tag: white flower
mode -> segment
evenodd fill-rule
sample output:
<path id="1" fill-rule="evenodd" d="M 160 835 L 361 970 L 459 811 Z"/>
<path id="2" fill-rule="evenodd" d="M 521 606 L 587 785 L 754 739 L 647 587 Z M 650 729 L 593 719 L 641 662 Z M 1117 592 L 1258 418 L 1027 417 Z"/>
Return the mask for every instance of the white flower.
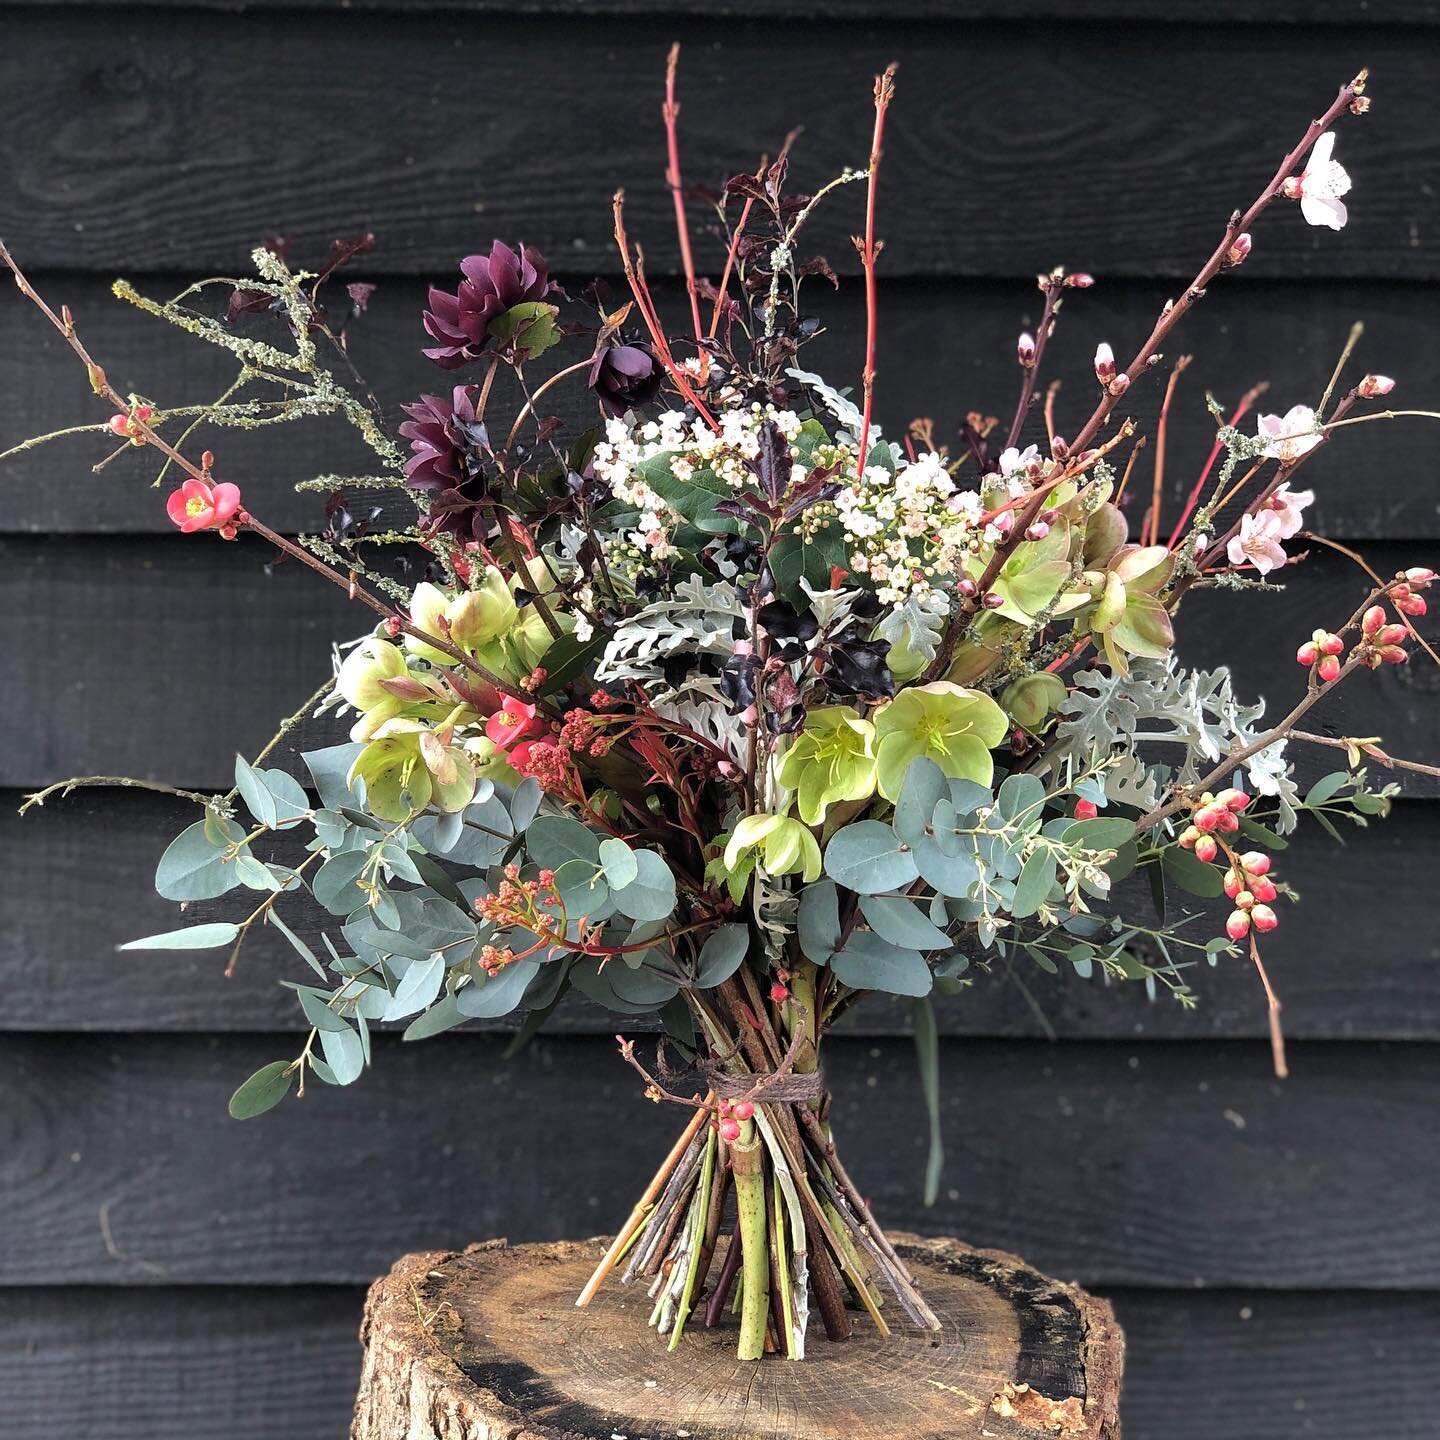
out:
<path id="1" fill-rule="evenodd" d="M 1250 562 L 1262 576 L 1286 564 L 1287 557 L 1280 543 L 1280 520 L 1276 512 L 1267 510 L 1255 515 L 1247 514 L 1242 517 L 1240 531 L 1228 542 L 1227 553 L 1231 563 L 1238 566 Z"/>
<path id="2" fill-rule="evenodd" d="M 1328 131 L 1316 141 L 1298 181 L 1298 193 L 1302 215 L 1309 224 L 1339 230 L 1345 225 L 1348 217 L 1347 208 L 1341 198 L 1351 189 L 1351 180 L 1344 168 L 1331 158 L 1335 142 L 1334 132 Z"/>
<path id="3" fill-rule="evenodd" d="M 998 462 L 1001 475 L 1007 478 L 1018 473 L 1022 473 L 1039 462 L 1038 446 L 1032 444 L 1022 451 L 1015 447 L 1008 448 L 1001 453 Z"/>
<path id="4" fill-rule="evenodd" d="M 1312 409 L 1303 405 L 1295 405 L 1283 416 L 1261 415 L 1258 420 L 1257 432 L 1259 437 L 1267 442 L 1263 455 L 1287 463 L 1294 463 L 1322 442 L 1323 436 L 1317 429 L 1317 417 Z"/>
<path id="5" fill-rule="evenodd" d="M 1267 510 L 1278 518 L 1278 533 L 1281 538 L 1290 538 L 1299 532 L 1303 524 L 1302 511 L 1314 501 L 1314 491 L 1291 492 L 1288 482 L 1279 486 L 1267 502 Z"/>

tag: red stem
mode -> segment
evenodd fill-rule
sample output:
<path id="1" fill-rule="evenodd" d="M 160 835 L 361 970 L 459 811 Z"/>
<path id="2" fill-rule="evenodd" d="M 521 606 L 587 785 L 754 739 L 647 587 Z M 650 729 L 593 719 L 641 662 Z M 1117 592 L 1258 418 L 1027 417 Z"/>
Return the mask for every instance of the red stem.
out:
<path id="1" fill-rule="evenodd" d="M 897 67 L 893 61 L 875 81 L 874 96 L 875 116 L 868 173 L 865 236 L 861 253 L 865 277 L 867 331 L 865 366 L 862 377 L 864 400 L 857 461 L 857 474 L 863 480 L 867 457 L 872 419 L 877 327 L 876 261 L 875 228 L 878 171 L 881 160 L 885 120 L 894 91 L 894 79 Z"/>
<path id="2" fill-rule="evenodd" d="M 672 46 L 667 59 L 666 98 L 662 111 L 666 127 L 668 162 L 666 180 L 672 194 L 675 212 L 679 247 L 686 280 L 695 338 L 700 341 L 703 334 L 699 308 L 694 263 L 684 205 L 677 124 L 680 107 L 675 99 L 676 79 L 680 46 L 677 41 Z"/>
<path id="3" fill-rule="evenodd" d="M 1196 507 L 1217 459 L 1223 447 L 1221 441 L 1217 438 L 1184 507 L 1168 542 L 1167 548 L 1174 549 L 1185 526 Z M 1268 382 L 1261 382 L 1246 393 L 1229 419 L 1228 426 L 1233 429 L 1248 412 L 1256 401 L 1268 388 Z"/>

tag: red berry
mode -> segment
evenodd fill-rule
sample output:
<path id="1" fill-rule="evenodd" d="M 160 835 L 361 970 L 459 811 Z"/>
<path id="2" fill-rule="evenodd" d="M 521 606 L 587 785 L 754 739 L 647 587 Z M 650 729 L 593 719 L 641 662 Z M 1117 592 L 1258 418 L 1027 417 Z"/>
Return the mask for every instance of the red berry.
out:
<path id="1" fill-rule="evenodd" d="M 785 1003 L 790 997 L 790 993 L 787 987 L 779 981 L 771 985 L 770 994 L 770 998 L 774 1003 L 779 1004 Z"/>
<path id="2" fill-rule="evenodd" d="M 720 1129 L 720 1134 L 723 1139 L 730 1143 L 738 1141 L 742 1133 L 740 1124 L 731 1119 L 721 1124 Z"/>
<path id="3" fill-rule="evenodd" d="M 1226 922 L 1226 934 L 1233 940 L 1241 940 L 1248 934 L 1251 922 L 1250 917 L 1244 911 L 1236 910 L 1230 914 Z"/>
<path id="4" fill-rule="evenodd" d="M 1076 820 L 1087 820 L 1096 818 L 1098 811 L 1097 805 L 1092 801 L 1085 799 L 1079 799 L 1076 803 L 1074 813 Z"/>
<path id="5" fill-rule="evenodd" d="M 752 1119 L 754 1114 L 754 1105 L 748 1101 L 742 1101 L 734 1104 L 732 1112 L 735 1118 L 740 1121 L 748 1121 Z"/>
<path id="6" fill-rule="evenodd" d="M 1270 907 L 1264 904 L 1257 904 L 1250 910 L 1250 918 L 1256 930 L 1263 933 L 1273 930 L 1278 924 L 1278 918 Z"/>

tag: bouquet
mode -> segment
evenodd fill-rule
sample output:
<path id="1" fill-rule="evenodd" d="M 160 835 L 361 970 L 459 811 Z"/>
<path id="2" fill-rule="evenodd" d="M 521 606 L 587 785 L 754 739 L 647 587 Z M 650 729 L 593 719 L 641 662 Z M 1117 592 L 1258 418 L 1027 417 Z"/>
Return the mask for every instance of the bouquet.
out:
<path id="1" fill-rule="evenodd" d="M 688 1328 L 738 1313 L 737 1355 L 804 1357 L 812 1304 L 831 1340 L 863 1323 L 939 1324 L 839 1156 L 822 1064 L 825 1034 L 875 993 L 909 999 L 932 1119 L 931 1194 L 939 1178 L 937 1049 L 930 1000 L 1013 958 L 1096 983 L 1132 981 L 1192 1006 L 1191 967 L 1245 956 L 1268 996 L 1276 1069 L 1284 1074 L 1283 1037 L 1260 946 L 1279 923 L 1287 888 L 1271 857 L 1304 814 L 1326 826 L 1384 815 L 1394 785 L 1371 786 L 1365 762 L 1422 769 L 1365 740 L 1333 739 L 1302 728 L 1336 688 L 1429 647 L 1415 632 L 1435 573 L 1367 574 L 1352 610 L 1298 641 L 1294 697 L 1278 721 L 1234 691 L 1227 670 L 1187 670 L 1173 652 L 1177 625 L 1211 590 L 1272 589 L 1308 537 L 1297 471 L 1346 427 L 1387 417 L 1388 377 L 1347 378 L 1353 337 L 1317 403 L 1248 418 L 1254 394 L 1228 414 L 1214 402 L 1215 443 L 1178 515 L 1128 504 L 1140 437 L 1125 408 L 1188 310 L 1247 257 L 1262 213 L 1296 204 L 1301 222 L 1340 231 L 1350 179 L 1334 156 L 1337 120 L 1367 110 L 1364 73 L 1341 88 L 1125 364 L 1099 343 L 1093 397 L 1062 425 L 1055 388 L 1037 388 L 1060 309 L 1094 282 L 1058 269 L 1039 277 L 1041 319 L 1017 344 L 1018 397 L 1009 423 L 974 412 L 946 442 L 926 420 L 896 441 L 877 424 L 877 194 L 894 69 L 877 79 L 869 163 L 797 194 L 791 145 L 712 192 L 686 190 L 681 173 L 673 53 L 663 113 L 687 312 L 661 317 L 617 193 L 613 229 L 629 295 L 565 294 L 536 249 L 497 241 L 431 294 L 417 328 L 444 384 L 410 404 L 396 431 L 353 365 L 351 337 L 374 287 L 335 279 L 374 239 L 339 241 L 318 273 L 295 268 L 277 244 L 254 252 L 254 278 L 205 281 L 162 303 L 118 282 L 118 296 L 235 355 L 236 382 L 218 402 L 186 408 L 116 391 L 65 310 L 52 311 L 0 245 L 20 289 L 65 337 L 112 416 L 88 429 L 164 456 L 170 520 L 196 538 L 252 535 L 347 592 L 372 627 L 337 653 L 334 671 L 223 796 L 193 795 L 201 813 L 162 854 L 156 888 L 183 906 L 248 891 L 240 909 L 123 948 L 231 951 L 265 925 L 293 945 L 307 978 L 290 984 L 308 1030 L 301 1049 L 243 1081 L 230 1103 L 236 1118 L 256 1116 L 313 1082 L 349 1086 L 369 1064 L 371 1027 L 401 1022 L 408 1040 L 516 1013 L 529 1037 L 572 990 L 623 1019 L 656 1016 L 663 1030 L 654 1058 L 619 1040 L 648 1097 L 684 1110 L 689 1121 L 577 1302 L 584 1306 L 609 1273 L 650 1287 L 653 1325 L 674 1349 Z M 224 431 L 340 416 L 370 447 L 373 474 L 313 477 L 301 487 L 328 494 L 323 531 L 294 539 L 269 528 L 222 466 Z M 846 191 L 861 196 L 866 360 L 853 394 L 808 369 L 802 351 L 820 330 L 803 297 L 835 271 L 803 248 L 808 219 Z M 1291 774 L 1292 745 L 1339 746 L 1350 763 L 1300 794 Z M 294 770 L 264 762 L 282 737 L 312 714 L 333 733 Z M 1162 903 L 1172 888 L 1229 901 L 1213 928 Z M 558 386 L 589 393 L 592 424 L 569 429 L 549 411 Z M 706 212 L 714 279 L 700 273 L 690 222 Z M 1132 872 L 1148 877 L 1156 907 L 1115 894 Z M 1181 368 L 1171 366 L 1156 447 Z"/>

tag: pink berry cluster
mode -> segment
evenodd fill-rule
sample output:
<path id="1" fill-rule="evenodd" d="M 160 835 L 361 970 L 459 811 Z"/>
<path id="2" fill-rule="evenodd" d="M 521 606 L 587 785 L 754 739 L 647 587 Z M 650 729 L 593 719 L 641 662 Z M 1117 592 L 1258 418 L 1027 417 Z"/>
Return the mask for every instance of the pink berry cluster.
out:
<path id="1" fill-rule="evenodd" d="M 719 1134 L 727 1143 L 734 1143 L 741 1138 L 743 1123 L 751 1120 L 754 1115 L 754 1104 L 745 1100 L 733 1102 L 722 1098 L 718 1104 Z"/>
<path id="2" fill-rule="evenodd" d="M 533 880 L 523 880 L 518 866 L 512 863 L 505 867 L 503 880 L 495 892 L 479 896 L 475 903 L 476 914 L 494 924 L 519 924 L 534 930 L 538 921 L 552 928 L 549 916 L 543 913 L 558 908 L 559 900 L 554 888 L 555 871 L 547 869 L 541 869 Z"/>
<path id="3" fill-rule="evenodd" d="M 1178 839 L 1182 848 L 1193 850 L 1197 858 L 1206 863 L 1214 861 L 1219 849 L 1216 834 L 1234 834 L 1240 827 L 1239 814 L 1250 804 L 1251 798 L 1246 792 L 1232 787 L 1215 794 L 1207 791 L 1201 795 L 1191 823 Z"/>
<path id="4" fill-rule="evenodd" d="M 1224 892 L 1236 906 L 1226 920 L 1226 933 L 1233 940 L 1243 940 L 1250 932 L 1265 933 L 1274 929 L 1279 920 L 1271 905 L 1277 894 L 1276 886 L 1268 876 L 1271 864 L 1270 856 L 1260 851 L 1250 851 L 1238 857 L 1228 870 L 1224 880 Z"/>

